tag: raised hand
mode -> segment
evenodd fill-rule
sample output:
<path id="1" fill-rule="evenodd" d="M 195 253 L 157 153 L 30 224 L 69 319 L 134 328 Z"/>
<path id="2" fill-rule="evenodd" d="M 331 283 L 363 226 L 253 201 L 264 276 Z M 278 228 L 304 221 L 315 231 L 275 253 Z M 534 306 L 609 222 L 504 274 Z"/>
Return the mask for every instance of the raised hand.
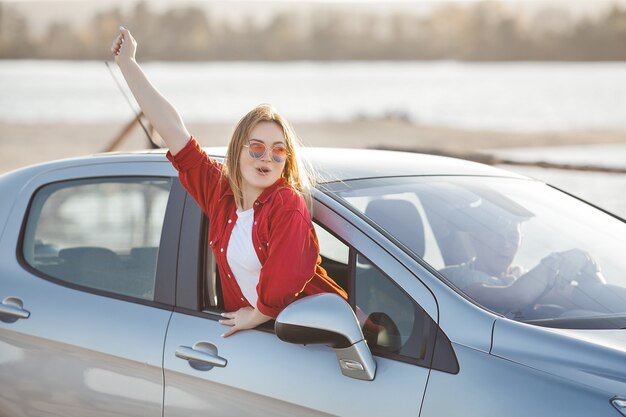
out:
<path id="1" fill-rule="evenodd" d="M 135 60 L 135 55 L 137 47 L 137 42 L 132 36 L 130 32 L 125 27 L 120 26 L 120 33 L 114 40 L 111 47 L 111 51 L 115 56 L 116 62 L 120 59 L 125 58 Z"/>

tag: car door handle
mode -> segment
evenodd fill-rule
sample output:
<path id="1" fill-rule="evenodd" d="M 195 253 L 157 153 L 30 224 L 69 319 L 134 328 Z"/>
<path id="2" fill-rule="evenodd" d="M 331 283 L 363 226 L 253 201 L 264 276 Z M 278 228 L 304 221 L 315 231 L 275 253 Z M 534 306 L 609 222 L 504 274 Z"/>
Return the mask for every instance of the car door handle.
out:
<path id="1" fill-rule="evenodd" d="M 4 299 L 0 305 L 0 316 L 5 317 L 12 322 L 18 319 L 25 319 L 29 318 L 30 314 L 28 310 L 23 309 L 23 303 L 21 299 L 14 297 L 9 297 Z"/>
<path id="2" fill-rule="evenodd" d="M 211 343 L 207 342 L 196 342 L 192 347 L 184 346 L 180 346 L 176 349 L 175 356 L 188 361 L 191 367 L 195 369 L 204 371 L 209 370 L 215 366 L 220 367 L 225 367 L 227 364 L 227 360 L 217 354 L 217 347 Z"/>

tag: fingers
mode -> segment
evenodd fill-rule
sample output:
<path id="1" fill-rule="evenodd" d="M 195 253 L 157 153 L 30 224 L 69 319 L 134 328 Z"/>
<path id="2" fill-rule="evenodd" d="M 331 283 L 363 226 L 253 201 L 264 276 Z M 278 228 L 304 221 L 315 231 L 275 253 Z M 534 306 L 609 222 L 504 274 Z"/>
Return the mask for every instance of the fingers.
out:
<path id="1" fill-rule="evenodd" d="M 121 46 L 123 42 L 123 35 L 121 34 L 119 34 L 113 42 L 111 48 L 111 52 L 117 55 L 119 54 Z"/>
<path id="2" fill-rule="evenodd" d="M 231 326 L 235 326 L 236 324 L 236 312 L 225 312 L 220 315 L 226 319 L 219 320 L 219 323 L 224 325 Z"/>
<path id="3" fill-rule="evenodd" d="M 237 327 L 234 326 L 232 327 L 224 333 L 222 335 L 223 339 L 224 338 L 228 337 L 235 333 L 239 330 Z"/>
<path id="4" fill-rule="evenodd" d="M 121 35 L 123 40 L 126 41 L 131 41 L 129 42 L 135 44 L 135 40 L 128 29 L 127 29 L 122 26 L 120 26 L 120 35 Z"/>
<path id="5" fill-rule="evenodd" d="M 225 318 L 219 321 L 219 323 L 227 326 L 231 326 L 221 337 L 227 337 L 239 331 L 249 329 L 253 327 L 249 321 L 249 315 L 254 310 L 250 307 L 245 307 L 233 312 L 225 312 L 220 315 Z"/>
<path id="6" fill-rule="evenodd" d="M 130 45 L 130 49 L 133 53 L 130 55 L 134 55 L 135 42 L 129 30 L 120 25 L 120 32 L 113 42 L 111 46 L 111 51 L 114 55 L 118 56 L 122 52 L 122 48 L 126 41 Z M 123 49 L 128 50 L 128 48 L 126 47 Z"/>
<path id="7" fill-rule="evenodd" d="M 226 319 L 219 320 L 219 323 L 228 326 L 232 326 L 226 332 L 221 335 L 224 338 L 228 337 L 238 331 L 238 327 L 236 325 L 236 312 L 227 312 L 220 314 Z"/>

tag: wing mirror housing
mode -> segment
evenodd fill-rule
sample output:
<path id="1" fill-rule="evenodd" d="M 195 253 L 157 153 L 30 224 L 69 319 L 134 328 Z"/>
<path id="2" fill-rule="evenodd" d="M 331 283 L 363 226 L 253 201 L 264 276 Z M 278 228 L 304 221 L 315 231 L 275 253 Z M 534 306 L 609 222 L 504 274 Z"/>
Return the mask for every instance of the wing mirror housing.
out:
<path id="1" fill-rule="evenodd" d="M 324 344 L 331 347 L 335 351 L 342 374 L 352 378 L 369 381 L 375 378 L 376 364 L 366 342 L 357 319 L 354 313 L 347 302 L 338 295 L 326 293 L 309 296 L 294 302 L 285 308 L 277 317 L 275 323 L 275 331 L 280 340 L 291 343 L 300 344 Z"/>

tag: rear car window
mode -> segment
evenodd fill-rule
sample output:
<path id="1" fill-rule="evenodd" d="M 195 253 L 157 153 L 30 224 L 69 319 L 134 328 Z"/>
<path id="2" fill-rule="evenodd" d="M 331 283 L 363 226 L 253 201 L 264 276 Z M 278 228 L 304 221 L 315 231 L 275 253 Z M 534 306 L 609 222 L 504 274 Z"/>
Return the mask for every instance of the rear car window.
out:
<path id="1" fill-rule="evenodd" d="M 24 258 L 31 267 L 47 276 L 69 283 L 94 289 L 153 301 L 158 250 L 172 179 L 156 178 L 101 178 L 97 179 L 86 179 L 50 184 L 39 189 L 33 198 L 27 219 L 22 249 Z"/>

